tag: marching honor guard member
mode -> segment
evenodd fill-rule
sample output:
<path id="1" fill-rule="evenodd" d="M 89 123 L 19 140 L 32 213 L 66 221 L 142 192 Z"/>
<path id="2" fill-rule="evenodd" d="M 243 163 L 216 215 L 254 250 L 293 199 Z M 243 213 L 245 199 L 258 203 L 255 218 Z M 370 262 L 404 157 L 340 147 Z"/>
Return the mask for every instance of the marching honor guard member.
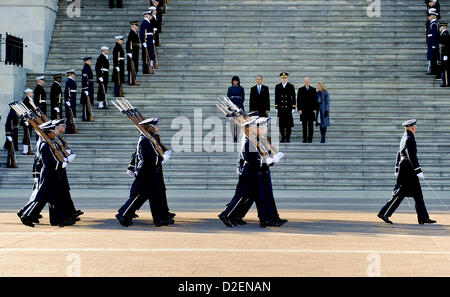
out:
<path id="1" fill-rule="evenodd" d="M 274 160 L 268 158 L 264 160 L 255 144 L 244 134 L 242 142 L 241 157 L 244 161 L 240 173 L 234 196 L 223 212 L 218 217 L 227 227 L 243 223 L 238 220 L 242 218 L 244 206 L 241 205 L 246 197 L 255 202 L 260 222 L 260 227 L 272 226 L 277 227 L 281 226 L 281 223 L 270 220 L 274 215 L 271 203 L 268 203 L 264 187 L 264 183 L 261 170 L 264 162 L 268 165 L 272 164 Z M 265 133 L 257 125 L 256 119 L 245 126 L 249 135 L 257 140 L 258 134 Z"/>
<path id="2" fill-rule="evenodd" d="M 284 154 L 277 153 L 273 163 L 268 164 L 267 159 L 261 158 L 260 170 L 261 172 L 261 183 L 260 188 L 263 194 L 266 212 L 267 212 L 267 217 L 270 223 L 265 225 L 265 223 L 260 227 L 271 226 L 280 226 L 289 221 L 281 219 L 278 213 L 274 197 L 270 172 L 270 167 L 278 163 Z M 246 223 L 243 219 L 255 201 L 256 196 L 249 195 L 249 193 L 245 193 L 238 201 L 230 213 L 228 213 L 228 221 L 235 226 L 240 225 L 245 225 Z M 267 136 L 269 118 L 262 117 L 257 120 L 258 131 L 259 135 Z M 238 173 L 241 174 L 243 166 L 245 163 L 243 151 L 240 155 L 239 159 Z M 245 135 L 242 141 L 247 141 Z"/>
<path id="3" fill-rule="evenodd" d="M 154 38 L 153 27 L 151 23 L 152 15 L 152 11 L 148 11 L 144 13 L 144 18 L 141 24 L 139 33 L 140 41 L 142 45 L 143 49 L 142 53 L 143 67 L 143 74 L 154 74 L 153 68 L 154 66 L 155 54 L 153 50 L 153 44 Z"/>
<path id="4" fill-rule="evenodd" d="M 128 84 L 133 85 L 138 85 L 137 80 L 136 80 L 139 67 L 139 59 L 140 43 L 139 36 L 137 32 L 139 27 L 138 26 L 138 21 L 130 22 L 130 32 L 129 32 L 126 44 L 127 58 Z"/>
<path id="5" fill-rule="evenodd" d="M 294 85 L 290 84 L 288 81 L 289 74 L 283 71 L 280 75 L 282 82 L 275 86 L 275 108 L 278 119 L 279 130 L 281 135 L 280 143 L 289 143 L 290 141 L 291 131 L 294 126 L 293 117 L 296 107 L 295 89 Z"/>
<path id="6" fill-rule="evenodd" d="M 418 218 L 419 224 L 429 223 L 429 224 L 437 222 L 430 219 L 426 209 L 419 179 L 425 180 L 424 174 L 420 166 L 417 156 L 417 150 L 415 138 L 417 121 L 413 119 L 402 123 L 405 128 L 405 132 L 400 142 L 399 150 L 397 154 L 397 158 L 395 172 L 397 178 L 397 182 L 394 188 L 391 199 L 380 211 L 378 215 L 384 222 L 391 224 L 393 223 L 389 219 L 405 197 L 413 197 Z"/>
<path id="7" fill-rule="evenodd" d="M 168 218 L 169 214 L 161 202 L 163 198 L 163 186 L 161 183 L 161 176 L 158 170 L 159 166 L 170 159 L 170 153 L 166 152 L 164 156 L 160 156 L 157 152 L 152 142 L 143 134 L 141 134 L 138 142 L 136 156 L 135 167 L 135 179 L 130 190 L 130 196 L 127 202 L 120 208 L 116 217 L 121 225 L 128 227 L 133 224 L 132 219 L 135 215 L 136 210 L 140 208 L 148 199 L 149 201 L 154 223 L 156 227 L 173 224 L 174 220 Z M 157 117 L 142 121 L 144 122 L 138 123 L 148 130 L 150 125 L 156 125 L 158 121 Z"/>
<path id="8" fill-rule="evenodd" d="M 15 157 L 15 151 L 18 151 L 18 118 L 17 114 L 14 110 L 10 108 L 9 112 L 6 119 L 5 128 L 5 132 L 6 138 L 5 143 L 3 148 L 7 151 L 7 159 L 6 168 L 17 168 Z"/>
<path id="9" fill-rule="evenodd" d="M 38 218 L 40 217 L 40 213 L 47 203 L 54 205 L 60 203 L 61 195 L 59 184 L 60 180 L 60 169 L 65 167 L 69 164 L 66 162 L 61 162 L 57 160 L 49 145 L 41 138 L 39 138 L 36 148 L 37 163 L 42 164 L 33 167 L 40 168 L 38 181 L 32 193 L 29 201 L 18 213 L 23 224 L 27 226 L 34 227 L 34 223 L 39 223 Z M 55 137 L 55 127 L 50 120 L 38 127 L 52 139 Z M 74 221 L 67 220 L 58 223 L 64 225 L 73 225 Z"/>
<path id="10" fill-rule="evenodd" d="M 113 74 L 112 79 L 114 83 L 114 93 L 115 97 L 123 97 L 122 84 L 124 81 L 124 70 L 125 56 L 124 51 L 122 47 L 123 41 L 123 36 L 115 36 L 116 42 L 115 46 L 113 50 Z"/>
<path id="11" fill-rule="evenodd" d="M 63 118 L 63 103 L 62 101 L 63 93 L 61 85 L 62 79 L 62 74 L 57 74 L 53 76 L 54 81 L 51 87 L 50 92 L 51 114 L 51 118 L 52 120 L 59 119 Z"/>
<path id="12" fill-rule="evenodd" d="M 34 104 L 39 107 L 42 113 L 46 115 L 47 113 L 47 105 L 46 98 L 47 100 L 46 92 L 44 88 L 45 80 L 45 76 L 41 76 L 36 78 L 37 84 L 34 90 Z"/>
<path id="13" fill-rule="evenodd" d="M 20 122 L 24 129 L 24 134 L 22 142 L 23 148 L 22 154 L 25 155 L 33 155 L 33 153 L 31 147 L 31 137 L 33 129 L 31 125 L 28 122 L 28 121 L 22 118 L 21 122 Z M 22 102 L 28 109 L 32 110 L 34 109 L 31 103 L 29 102 L 33 102 L 33 90 L 29 89 L 27 89 L 23 92 L 25 92 L 25 97 Z"/>
<path id="14" fill-rule="evenodd" d="M 91 67 L 92 63 L 92 57 L 83 57 L 84 65 L 82 72 L 82 87 L 81 100 L 80 102 L 82 106 L 82 121 L 89 121 L 89 119 L 92 115 L 92 110 L 88 110 L 87 102 L 87 98 L 89 98 L 90 105 L 93 106 L 94 102 L 94 83 L 93 78 L 94 80 L 93 72 Z"/>
<path id="15" fill-rule="evenodd" d="M 428 38 L 428 48 L 427 57 L 429 65 L 429 70 L 428 75 L 435 75 L 436 79 L 440 79 L 440 72 L 438 68 L 438 60 L 440 59 L 439 54 L 439 27 L 436 15 L 432 14 L 428 18 L 430 22 L 428 26 L 427 34 Z"/>
<path id="16" fill-rule="evenodd" d="M 441 55 L 441 59 L 442 83 L 441 87 L 449 87 L 449 78 L 448 76 L 450 68 L 450 63 L 449 59 L 450 53 L 450 35 L 447 29 L 448 23 L 441 22 L 440 27 L 440 31 Z"/>
<path id="17" fill-rule="evenodd" d="M 97 79 L 99 86 L 98 88 L 97 99 L 99 103 L 98 108 L 101 109 L 108 109 L 105 103 L 107 94 L 109 77 L 109 48 L 104 46 L 100 49 L 102 51 L 97 60 L 95 67 Z"/>

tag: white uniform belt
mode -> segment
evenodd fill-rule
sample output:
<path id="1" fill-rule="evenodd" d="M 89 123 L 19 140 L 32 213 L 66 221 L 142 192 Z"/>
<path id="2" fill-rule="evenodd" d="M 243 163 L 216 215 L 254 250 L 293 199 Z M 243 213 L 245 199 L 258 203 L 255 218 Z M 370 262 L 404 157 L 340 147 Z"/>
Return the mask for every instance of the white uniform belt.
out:
<path id="1" fill-rule="evenodd" d="M 109 69 L 101 68 L 101 71 L 109 72 Z"/>
<path id="2" fill-rule="evenodd" d="M 70 92 L 75 92 L 76 94 L 76 90 L 70 90 Z"/>

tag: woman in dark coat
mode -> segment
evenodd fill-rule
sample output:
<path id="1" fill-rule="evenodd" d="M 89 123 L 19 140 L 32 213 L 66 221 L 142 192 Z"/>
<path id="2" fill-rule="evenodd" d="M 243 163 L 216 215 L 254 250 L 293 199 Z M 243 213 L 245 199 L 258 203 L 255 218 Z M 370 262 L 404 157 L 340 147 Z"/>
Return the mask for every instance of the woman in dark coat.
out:
<path id="1" fill-rule="evenodd" d="M 330 125 L 329 116 L 330 100 L 328 92 L 326 87 L 323 83 L 319 82 L 317 86 L 317 100 L 319 108 L 317 118 L 317 124 L 320 128 L 321 136 L 321 143 L 325 143 L 325 141 L 327 129 Z"/>
<path id="2" fill-rule="evenodd" d="M 233 76 L 233 77 L 231 81 L 232 85 L 228 88 L 227 97 L 239 108 L 244 109 L 245 93 L 244 89 L 240 84 L 240 80 L 238 76 Z M 241 136 L 241 132 L 240 128 L 235 125 L 233 121 L 230 121 L 230 127 L 232 136 L 233 134 L 234 143 L 237 143 L 238 139 L 240 140 Z"/>

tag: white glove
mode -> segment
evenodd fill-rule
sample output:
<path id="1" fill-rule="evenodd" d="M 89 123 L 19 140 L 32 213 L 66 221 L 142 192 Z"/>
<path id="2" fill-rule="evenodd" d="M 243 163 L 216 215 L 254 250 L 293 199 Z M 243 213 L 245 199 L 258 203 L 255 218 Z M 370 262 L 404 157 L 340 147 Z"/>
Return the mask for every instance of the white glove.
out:
<path id="1" fill-rule="evenodd" d="M 13 142 L 13 140 L 11 136 L 7 136 L 8 141 Z"/>
<path id="2" fill-rule="evenodd" d="M 67 157 L 68 163 L 70 163 L 75 159 L 76 155 L 77 154 L 71 154 Z"/>
<path id="3" fill-rule="evenodd" d="M 103 81 L 104 81 L 102 77 L 101 78 L 100 76 L 99 81 L 103 83 Z"/>
<path id="4" fill-rule="evenodd" d="M 89 96 L 89 91 L 84 91 L 85 95 L 88 96 Z"/>
<path id="5" fill-rule="evenodd" d="M 445 61 L 449 60 L 448 59 L 448 56 L 444 56 L 443 59 Z"/>
<path id="6" fill-rule="evenodd" d="M 72 154 L 72 151 L 70 149 L 66 149 L 67 153 Z"/>
<path id="7" fill-rule="evenodd" d="M 270 158 L 266 158 L 266 161 L 267 165 L 272 165 L 270 164 L 274 163 L 274 159 L 273 159 L 269 157 Z"/>
<path id="8" fill-rule="evenodd" d="M 295 109 L 292 109 L 292 115 L 295 111 Z"/>
<path id="9" fill-rule="evenodd" d="M 129 170 L 127 170 L 126 174 L 131 178 L 135 178 L 135 173 L 133 171 Z"/>
<path id="10" fill-rule="evenodd" d="M 399 173 L 400 172 L 395 172 L 395 177 L 398 177 Z"/>
<path id="11" fill-rule="evenodd" d="M 120 67 L 116 67 L 116 69 L 119 73 L 120 71 Z"/>
<path id="12" fill-rule="evenodd" d="M 133 57 L 132 53 L 128 53 L 127 55 L 131 58 Z"/>
<path id="13" fill-rule="evenodd" d="M 147 43 L 145 41 L 143 44 L 144 49 L 145 48 L 147 48 Z"/>
<path id="14" fill-rule="evenodd" d="M 276 111 L 276 115 L 278 115 L 278 109 L 274 110 Z"/>
<path id="15" fill-rule="evenodd" d="M 163 159 L 162 163 L 163 164 L 170 160 L 170 152 L 169 155 L 166 151 L 163 156 L 164 161 Z"/>
<path id="16" fill-rule="evenodd" d="M 168 154 L 170 157 L 172 153 L 172 150 L 170 149 L 166 151 L 165 154 Z"/>
<path id="17" fill-rule="evenodd" d="M 28 121 L 26 121 L 24 122 L 26 126 L 30 126 L 29 125 Z"/>
<path id="18" fill-rule="evenodd" d="M 60 111 L 61 110 L 57 107 L 55 107 L 54 109 L 58 114 Z"/>
<path id="19" fill-rule="evenodd" d="M 417 177 L 420 179 L 425 180 L 425 177 L 423 172 L 422 172 L 418 174 L 417 173 Z"/>
<path id="20" fill-rule="evenodd" d="M 68 101 L 67 100 L 66 105 L 70 107 L 71 105 L 72 104 Z"/>
<path id="21" fill-rule="evenodd" d="M 284 156 L 284 153 L 280 152 L 278 152 L 278 153 L 274 155 L 273 159 L 275 164 L 279 163 Z"/>
<path id="22" fill-rule="evenodd" d="M 38 184 L 37 183 L 39 182 L 39 178 L 33 178 L 34 183 Z"/>
<path id="23" fill-rule="evenodd" d="M 63 162 L 62 167 L 62 168 L 66 168 L 68 164 L 67 162 Z"/>
<path id="24" fill-rule="evenodd" d="M 153 40 L 153 44 L 155 44 L 155 40 Z"/>

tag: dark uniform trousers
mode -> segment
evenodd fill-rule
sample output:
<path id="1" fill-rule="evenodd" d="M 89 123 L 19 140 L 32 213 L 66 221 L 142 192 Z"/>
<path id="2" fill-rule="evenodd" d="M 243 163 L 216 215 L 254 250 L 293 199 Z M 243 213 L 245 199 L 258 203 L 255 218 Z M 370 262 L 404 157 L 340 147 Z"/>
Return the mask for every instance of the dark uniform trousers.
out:
<path id="1" fill-rule="evenodd" d="M 265 164 L 262 165 L 261 172 L 262 189 L 264 192 L 264 200 L 265 204 L 264 206 L 266 213 L 267 219 L 274 221 L 280 220 L 275 201 L 274 197 L 269 167 Z M 230 218 L 243 219 L 246 215 L 255 201 L 255 197 L 245 194 L 237 201 L 236 205 L 232 211 L 228 214 Z"/>
<path id="2" fill-rule="evenodd" d="M 417 214 L 419 223 L 429 218 L 425 205 L 419 179 L 416 175 L 422 172 L 421 168 L 418 161 L 416 144 L 413 133 L 407 130 L 403 136 L 400 145 L 399 151 L 397 155 L 396 172 L 398 173 L 397 177 L 397 181 L 392 194 L 392 197 L 384 207 L 380 210 L 379 215 L 383 215 L 389 217 L 393 214 L 405 197 L 413 197 L 415 202 L 415 207 Z"/>
<path id="3" fill-rule="evenodd" d="M 448 76 L 450 68 L 450 63 L 449 59 L 450 55 L 450 36 L 449 32 L 446 30 L 442 32 L 440 40 L 441 44 L 441 56 L 442 86 L 444 87 L 448 87 L 449 85 L 449 78 Z"/>
<path id="4" fill-rule="evenodd" d="M 123 8 L 122 0 L 109 0 L 109 8 L 114 8 L 115 4 L 115 2 L 117 3 L 116 8 Z"/>

